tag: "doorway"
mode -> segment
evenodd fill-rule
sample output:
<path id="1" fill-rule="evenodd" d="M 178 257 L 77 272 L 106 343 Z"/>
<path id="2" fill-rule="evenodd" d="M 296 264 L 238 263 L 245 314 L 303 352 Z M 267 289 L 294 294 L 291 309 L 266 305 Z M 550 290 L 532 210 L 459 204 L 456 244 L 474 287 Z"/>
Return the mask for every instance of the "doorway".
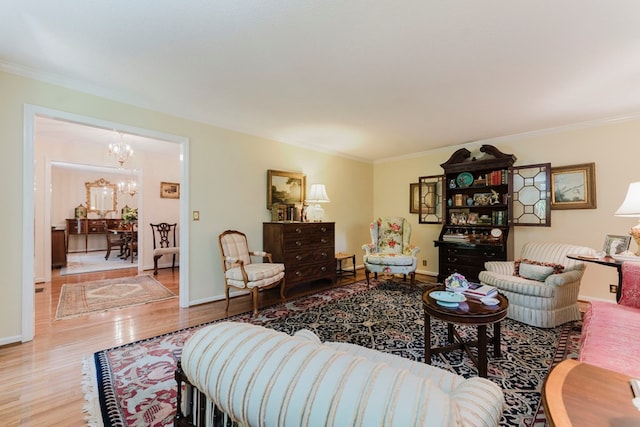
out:
<path id="1" fill-rule="evenodd" d="M 181 226 L 180 239 L 180 247 L 187 249 L 189 226 L 187 219 L 188 197 L 188 142 L 187 138 L 105 121 L 99 119 L 67 113 L 36 106 L 26 105 L 24 113 L 24 186 L 23 211 L 25 215 L 23 234 L 25 245 L 23 256 L 22 342 L 32 340 L 35 332 L 34 321 L 34 298 L 35 266 L 36 236 L 37 226 L 48 231 L 51 226 L 49 222 L 49 212 L 44 212 L 44 219 L 36 217 L 36 199 L 37 183 L 43 183 L 43 188 L 49 188 L 50 182 L 46 182 L 43 164 L 49 164 L 51 159 L 42 159 L 37 156 L 36 143 L 36 124 L 39 118 L 58 121 L 72 125 L 82 126 L 103 131 L 120 132 L 158 143 L 178 144 L 180 159 L 179 172 L 182 189 L 178 210 L 179 222 Z M 186 267 L 180 270 L 180 288 L 179 295 L 180 307 L 188 307 L 188 276 Z M 41 239 L 43 252 L 48 252 L 49 261 L 51 246 L 50 233 L 44 232 Z M 188 250 L 181 250 L 181 264 L 188 265 Z M 80 141 L 79 147 L 83 149 L 91 149 L 90 141 Z M 141 198 L 145 190 L 140 188 Z M 140 215 L 144 217 L 142 206 Z M 106 144 L 102 148 L 106 153 Z M 93 161 L 99 166 L 100 161 Z M 41 206 L 39 210 L 46 210 Z"/>

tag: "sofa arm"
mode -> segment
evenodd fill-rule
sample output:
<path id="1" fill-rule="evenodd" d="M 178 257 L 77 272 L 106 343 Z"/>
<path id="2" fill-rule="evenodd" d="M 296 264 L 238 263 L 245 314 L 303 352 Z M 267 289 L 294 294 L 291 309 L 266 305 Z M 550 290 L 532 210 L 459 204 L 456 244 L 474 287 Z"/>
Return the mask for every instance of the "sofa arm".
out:
<path id="1" fill-rule="evenodd" d="M 583 275 L 585 269 L 578 269 L 564 272 L 559 274 L 552 274 L 545 279 L 545 284 L 551 286 L 563 286 L 572 283 L 579 282 Z"/>
<path id="2" fill-rule="evenodd" d="M 509 276 L 513 275 L 515 265 L 513 261 L 489 261 L 484 263 L 485 270 L 496 273 L 502 275 Z"/>

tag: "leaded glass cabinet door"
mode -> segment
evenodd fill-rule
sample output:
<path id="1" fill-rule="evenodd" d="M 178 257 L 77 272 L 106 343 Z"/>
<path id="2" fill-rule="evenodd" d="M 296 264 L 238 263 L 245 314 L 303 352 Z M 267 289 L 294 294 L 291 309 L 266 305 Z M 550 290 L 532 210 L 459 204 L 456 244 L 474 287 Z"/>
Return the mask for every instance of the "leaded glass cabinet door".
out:
<path id="1" fill-rule="evenodd" d="M 550 186 L 551 170 L 550 163 L 529 165 L 519 167 L 513 166 L 510 170 L 510 191 L 512 199 L 510 205 L 510 224 L 514 226 L 551 226 L 550 205 Z"/>
<path id="2" fill-rule="evenodd" d="M 444 193 L 443 189 L 444 179 L 444 175 L 435 175 L 433 176 L 427 176 L 419 177 L 419 223 L 429 224 L 430 223 L 434 224 L 443 223 L 443 209 Z"/>

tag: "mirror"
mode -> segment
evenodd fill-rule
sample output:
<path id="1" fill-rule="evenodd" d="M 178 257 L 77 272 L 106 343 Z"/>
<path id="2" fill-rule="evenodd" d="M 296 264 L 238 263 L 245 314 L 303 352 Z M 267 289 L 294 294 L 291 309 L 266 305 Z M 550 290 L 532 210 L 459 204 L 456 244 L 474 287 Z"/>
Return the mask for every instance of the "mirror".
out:
<path id="1" fill-rule="evenodd" d="M 117 186 L 102 178 L 101 178 L 93 182 L 85 182 L 88 213 L 89 212 L 94 212 L 103 218 L 108 212 L 116 211 L 117 207 Z"/>

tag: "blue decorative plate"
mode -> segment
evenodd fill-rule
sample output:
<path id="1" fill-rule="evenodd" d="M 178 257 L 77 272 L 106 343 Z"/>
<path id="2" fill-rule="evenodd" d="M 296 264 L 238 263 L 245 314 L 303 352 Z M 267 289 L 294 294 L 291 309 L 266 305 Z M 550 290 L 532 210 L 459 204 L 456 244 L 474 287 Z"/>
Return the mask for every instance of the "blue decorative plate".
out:
<path id="1" fill-rule="evenodd" d="M 455 302 L 447 302 L 436 300 L 436 303 L 441 306 L 448 308 L 456 308 L 461 303 Z"/>
<path id="2" fill-rule="evenodd" d="M 442 306 L 441 302 L 446 303 L 455 303 L 454 307 L 461 302 L 466 301 L 466 297 L 460 293 L 449 291 L 435 291 L 428 294 Z"/>
<path id="3" fill-rule="evenodd" d="M 462 172 L 457 176 L 456 181 L 458 187 L 463 188 L 468 187 L 473 184 L 474 179 L 472 174 L 468 172 Z"/>

